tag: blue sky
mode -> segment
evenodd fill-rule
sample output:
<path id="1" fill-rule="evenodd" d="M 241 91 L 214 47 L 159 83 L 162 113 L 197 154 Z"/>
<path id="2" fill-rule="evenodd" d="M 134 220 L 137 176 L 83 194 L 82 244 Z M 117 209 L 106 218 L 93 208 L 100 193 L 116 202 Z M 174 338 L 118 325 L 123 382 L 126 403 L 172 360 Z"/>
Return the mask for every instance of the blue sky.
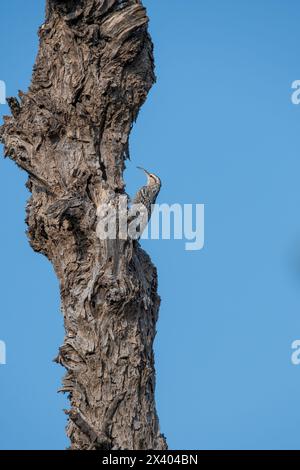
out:
<path id="1" fill-rule="evenodd" d="M 151 20 L 150 29 L 154 40 L 158 81 L 140 115 L 131 137 L 131 158 L 126 173 L 128 192 L 132 193 L 144 182 L 135 165 L 141 165 L 159 174 L 164 182 L 159 202 L 174 203 L 204 203 L 206 208 L 205 248 L 198 252 L 185 252 L 183 241 L 143 241 L 158 268 L 160 293 L 162 302 L 155 346 L 157 371 L 157 404 L 162 428 L 172 449 L 300 449 L 300 368 L 291 364 L 291 342 L 300 338 L 300 107 L 291 103 L 291 83 L 300 78 L 299 41 L 300 6 L 297 0 L 161 0 L 144 0 Z M 25 236 L 24 209 L 28 195 L 24 185 L 26 178 L 9 160 L 0 159 L 0 208 L 1 212 L 0 249 L 1 262 L 0 277 L 0 339 L 7 343 L 7 366 L 0 366 L 0 449 L 62 449 L 68 444 L 64 434 L 65 418 L 61 410 L 67 405 L 65 398 L 56 394 L 64 370 L 51 362 L 63 337 L 62 319 L 59 308 L 58 284 L 49 261 L 31 251 Z M 43 21 L 44 2 L 33 0 L 11 0 L 1 3 L 1 48 L 0 79 L 6 81 L 9 96 L 27 88 L 37 48 L 37 28 Z M 8 111 L 6 106 L 0 106 L 1 115 Z"/>

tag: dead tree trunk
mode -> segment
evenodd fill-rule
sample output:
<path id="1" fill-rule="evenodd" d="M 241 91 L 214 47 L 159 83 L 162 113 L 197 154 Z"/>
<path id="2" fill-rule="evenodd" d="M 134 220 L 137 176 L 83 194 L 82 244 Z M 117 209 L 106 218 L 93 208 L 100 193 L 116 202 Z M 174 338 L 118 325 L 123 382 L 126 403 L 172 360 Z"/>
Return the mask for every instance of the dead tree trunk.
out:
<path id="1" fill-rule="evenodd" d="M 123 178 L 124 162 L 128 154 L 128 140 L 132 125 L 155 79 L 152 43 L 147 31 L 148 18 L 140 0 L 47 0 L 46 21 L 39 30 L 40 44 L 31 85 L 27 93 L 19 93 L 20 100 L 9 98 L 12 116 L 5 118 L 1 131 L 1 139 L 5 146 L 5 153 L 30 175 L 27 184 L 32 194 L 27 207 L 28 233 L 31 245 L 35 251 L 42 253 L 52 262 L 60 282 L 62 307 L 66 333 L 57 361 L 67 369 L 62 391 L 69 393 L 71 406 L 67 431 L 73 449 L 166 449 L 166 441 L 160 433 L 154 398 L 155 382 L 153 343 L 159 306 L 157 291 L 157 273 L 148 256 L 134 240 L 100 240 L 96 233 L 98 205 L 105 202 L 113 206 L 117 204 L 118 196 L 126 192 Z"/>

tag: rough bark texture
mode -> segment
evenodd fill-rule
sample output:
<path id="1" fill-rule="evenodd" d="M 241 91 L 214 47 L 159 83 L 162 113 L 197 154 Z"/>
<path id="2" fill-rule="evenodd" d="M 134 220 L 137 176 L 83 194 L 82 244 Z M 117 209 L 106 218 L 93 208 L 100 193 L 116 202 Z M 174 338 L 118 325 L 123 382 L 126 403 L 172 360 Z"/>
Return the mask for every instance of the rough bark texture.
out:
<path id="1" fill-rule="evenodd" d="M 165 449 L 167 443 L 160 433 L 154 398 L 155 381 L 153 343 L 159 306 L 157 291 L 157 273 L 148 256 L 135 241 L 124 240 L 100 241 L 96 234 L 97 208 L 100 203 L 117 204 L 117 197 L 125 191 L 123 178 L 124 162 L 128 154 L 128 139 L 132 125 L 155 79 L 152 43 L 147 31 L 148 18 L 140 0 L 48 0 L 45 24 L 39 29 L 40 45 L 29 91 L 9 100 L 13 116 L 5 117 L 0 136 L 5 146 L 5 155 L 11 158 L 29 174 L 28 187 L 32 194 L 27 207 L 28 236 L 33 249 L 44 254 L 52 262 L 60 282 L 62 307 L 66 332 L 64 343 L 56 360 L 68 370 L 61 390 L 69 393 L 71 405 L 67 431 L 73 449 Z"/>

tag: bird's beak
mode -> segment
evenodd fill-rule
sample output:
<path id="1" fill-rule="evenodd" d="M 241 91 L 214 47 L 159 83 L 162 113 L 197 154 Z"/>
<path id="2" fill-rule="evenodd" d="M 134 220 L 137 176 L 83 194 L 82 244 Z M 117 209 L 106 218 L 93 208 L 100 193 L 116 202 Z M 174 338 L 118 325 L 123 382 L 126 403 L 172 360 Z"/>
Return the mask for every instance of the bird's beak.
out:
<path id="1" fill-rule="evenodd" d="M 140 167 L 138 166 L 137 168 L 143 171 L 149 176 L 150 176 L 150 173 L 142 167 Z"/>

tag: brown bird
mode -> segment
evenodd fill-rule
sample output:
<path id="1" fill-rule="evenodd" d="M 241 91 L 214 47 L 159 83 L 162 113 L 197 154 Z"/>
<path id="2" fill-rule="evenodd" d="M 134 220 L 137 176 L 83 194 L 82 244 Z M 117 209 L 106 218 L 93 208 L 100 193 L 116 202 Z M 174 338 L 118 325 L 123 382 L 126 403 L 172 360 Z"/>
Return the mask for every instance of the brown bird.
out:
<path id="1" fill-rule="evenodd" d="M 148 172 L 148 171 L 141 167 L 136 167 L 146 173 L 147 177 L 147 185 L 144 186 L 138 191 L 133 200 L 133 204 L 142 204 L 146 207 L 148 214 L 148 220 L 150 219 L 155 202 L 160 191 L 162 185 L 161 181 L 159 177 L 153 173 Z"/>

